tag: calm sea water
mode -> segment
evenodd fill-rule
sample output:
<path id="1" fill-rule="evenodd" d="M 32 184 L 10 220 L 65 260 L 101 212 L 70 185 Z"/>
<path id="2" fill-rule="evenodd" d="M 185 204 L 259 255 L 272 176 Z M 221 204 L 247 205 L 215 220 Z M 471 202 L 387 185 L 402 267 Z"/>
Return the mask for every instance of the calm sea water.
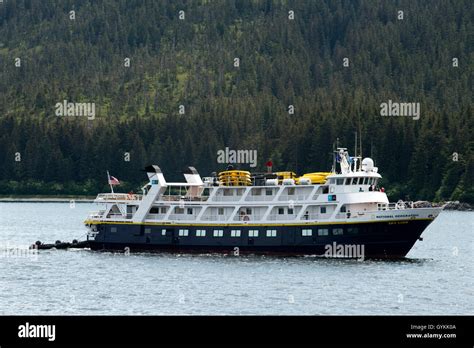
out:
<path id="1" fill-rule="evenodd" d="M 92 252 L 87 250 L 68 251 L 64 250 L 41 251 L 36 255 L 27 254 L 27 247 L 35 241 L 51 242 L 86 238 L 83 223 L 88 211 L 94 210 L 93 204 L 77 203 L 73 209 L 66 203 L 0 203 L 0 314 L 70 315 L 127 314 L 165 315 L 178 314 L 210 315 L 287 314 L 307 315 L 324 314 L 474 314 L 473 258 L 474 212 L 445 212 L 423 233 L 424 241 L 417 243 L 404 261 L 364 261 L 302 257 L 285 258 L 279 257 L 245 256 L 130 254 Z"/>

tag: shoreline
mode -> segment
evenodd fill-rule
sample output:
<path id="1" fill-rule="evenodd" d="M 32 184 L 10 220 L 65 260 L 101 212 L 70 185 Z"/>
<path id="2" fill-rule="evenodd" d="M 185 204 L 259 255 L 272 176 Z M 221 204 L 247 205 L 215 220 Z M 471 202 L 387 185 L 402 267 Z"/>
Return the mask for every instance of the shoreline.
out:
<path id="1" fill-rule="evenodd" d="M 15 203 L 72 203 L 70 202 L 79 203 L 93 203 L 95 198 L 91 196 L 47 196 L 37 195 L 27 196 L 29 195 L 21 196 L 11 195 L 9 196 L 0 196 L 0 202 Z"/>

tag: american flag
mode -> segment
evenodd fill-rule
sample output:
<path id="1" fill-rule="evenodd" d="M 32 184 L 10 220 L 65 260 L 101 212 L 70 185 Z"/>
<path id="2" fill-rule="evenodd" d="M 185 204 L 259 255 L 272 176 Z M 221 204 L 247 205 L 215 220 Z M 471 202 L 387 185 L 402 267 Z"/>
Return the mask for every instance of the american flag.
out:
<path id="1" fill-rule="evenodd" d="M 109 185 L 119 185 L 120 183 L 120 181 L 118 179 L 113 176 L 110 176 L 109 174 Z"/>

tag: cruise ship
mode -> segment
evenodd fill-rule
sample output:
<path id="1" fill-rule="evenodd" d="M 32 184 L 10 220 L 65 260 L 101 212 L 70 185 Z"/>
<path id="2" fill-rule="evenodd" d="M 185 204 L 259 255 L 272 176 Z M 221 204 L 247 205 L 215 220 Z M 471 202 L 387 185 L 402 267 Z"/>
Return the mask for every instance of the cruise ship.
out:
<path id="1" fill-rule="evenodd" d="M 331 256 L 354 257 L 346 252 L 336 254 L 335 250 L 355 250 L 347 247 L 361 246 L 366 258 L 404 258 L 427 227 L 439 214 L 442 208 L 436 207 L 417 207 L 411 202 L 401 201 L 390 203 L 385 192 L 378 184 L 381 177 L 371 158 L 351 157 L 346 148 L 338 148 L 335 152 L 334 166 L 329 173 L 310 173 L 299 176 L 292 172 L 262 173 L 254 174 L 232 168 L 209 177 L 202 178 L 194 167 L 190 167 L 183 173 L 185 182 L 167 182 L 160 168 L 156 165 L 145 167 L 149 180 L 142 189 L 142 194 L 100 193 L 94 201 L 99 205 L 98 210 L 91 213 L 86 220 L 88 244 L 92 250 L 151 251 L 187 253 L 264 254 L 328 256 L 328 250 L 332 248 Z"/>

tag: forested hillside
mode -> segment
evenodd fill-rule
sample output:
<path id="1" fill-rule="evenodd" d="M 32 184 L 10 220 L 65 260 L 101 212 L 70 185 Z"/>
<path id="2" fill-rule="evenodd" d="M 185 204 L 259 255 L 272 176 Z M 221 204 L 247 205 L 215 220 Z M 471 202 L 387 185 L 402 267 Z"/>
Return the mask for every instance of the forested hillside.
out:
<path id="1" fill-rule="evenodd" d="M 472 102 L 474 62 L 474 6 L 472 1 L 312 1 L 243 1 L 61 0 L 4 0 L 0 5 L 0 194 L 93 194 L 106 189 L 106 170 L 123 181 L 123 190 L 136 189 L 146 178 L 141 170 L 147 163 L 159 164 L 168 179 L 181 179 L 180 169 L 193 164 L 203 176 L 226 166 L 217 162 L 217 151 L 225 148 L 258 150 L 258 171 L 271 159 L 276 170 L 294 170 L 299 173 L 330 170 L 332 162 L 331 152 L 336 139 L 353 152 L 355 131 L 361 131 L 363 155 L 373 157 L 384 179 L 383 183 L 391 198 L 474 201 L 474 119 Z M 389 101 L 420 103 L 420 118 L 380 116 L 380 104 Z M 95 104 L 96 117 L 56 116 L 55 105 L 64 101 Z"/>

